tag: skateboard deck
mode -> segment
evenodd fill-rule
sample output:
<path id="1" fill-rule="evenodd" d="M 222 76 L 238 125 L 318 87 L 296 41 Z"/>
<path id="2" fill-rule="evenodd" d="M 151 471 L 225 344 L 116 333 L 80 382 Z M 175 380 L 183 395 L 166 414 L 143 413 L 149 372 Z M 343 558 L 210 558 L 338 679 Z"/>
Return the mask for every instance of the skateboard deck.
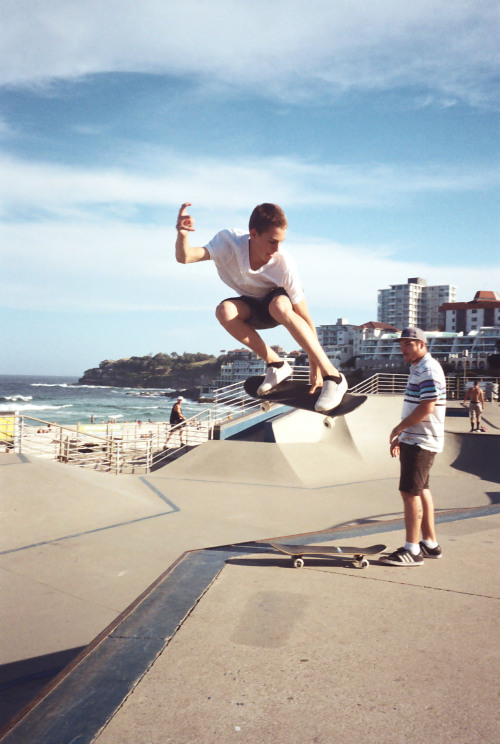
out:
<path id="1" fill-rule="evenodd" d="M 352 565 L 356 568 L 366 568 L 369 564 L 369 560 L 364 556 L 377 554 L 386 549 L 386 545 L 378 544 L 366 547 L 362 547 L 326 545 L 292 545 L 270 542 L 269 545 L 276 550 L 290 556 L 292 563 L 295 568 L 300 568 L 304 566 L 304 556 L 329 557 L 342 557 L 352 555 Z"/>
<path id="2" fill-rule="evenodd" d="M 330 411 L 320 412 L 315 411 L 314 406 L 321 393 L 321 387 L 312 394 L 309 393 L 310 385 L 306 381 L 285 380 L 269 393 L 264 396 L 257 395 L 257 389 L 264 380 L 264 376 L 253 376 L 244 381 L 244 388 L 248 395 L 260 401 L 262 410 L 268 411 L 272 402 L 279 403 L 304 410 L 311 411 L 330 419 L 347 414 L 353 411 L 366 401 L 368 396 L 345 393 L 340 404 Z"/>

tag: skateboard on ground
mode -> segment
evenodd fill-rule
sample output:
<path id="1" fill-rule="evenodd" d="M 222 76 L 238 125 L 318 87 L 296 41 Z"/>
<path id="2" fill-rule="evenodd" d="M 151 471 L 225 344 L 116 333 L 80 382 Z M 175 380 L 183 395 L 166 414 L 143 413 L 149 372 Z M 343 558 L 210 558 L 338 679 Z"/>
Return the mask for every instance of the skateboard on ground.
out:
<path id="1" fill-rule="evenodd" d="M 302 568 L 304 565 L 304 556 L 327 557 L 343 557 L 348 555 L 352 555 L 351 561 L 354 568 L 368 568 L 369 562 L 365 555 L 374 555 L 379 553 L 386 549 L 386 545 L 378 544 L 362 548 L 362 547 L 326 545 L 292 545 L 270 542 L 269 545 L 274 549 L 290 556 L 292 564 L 296 568 Z"/>
<path id="2" fill-rule="evenodd" d="M 366 401 L 367 396 L 361 395 L 355 395 L 348 392 L 345 393 L 340 404 L 332 410 L 324 412 L 315 411 L 314 406 L 321 393 L 321 387 L 312 394 L 309 393 L 310 385 L 307 381 L 287 380 L 283 381 L 275 388 L 264 396 L 258 396 L 257 390 L 263 381 L 265 376 L 253 376 L 244 381 L 244 389 L 248 395 L 260 401 L 262 411 L 269 411 L 272 403 L 278 403 L 300 409 L 314 412 L 325 417 L 324 425 L 331 428 L 333 418 L 347 414 L 353 411 Z"/>

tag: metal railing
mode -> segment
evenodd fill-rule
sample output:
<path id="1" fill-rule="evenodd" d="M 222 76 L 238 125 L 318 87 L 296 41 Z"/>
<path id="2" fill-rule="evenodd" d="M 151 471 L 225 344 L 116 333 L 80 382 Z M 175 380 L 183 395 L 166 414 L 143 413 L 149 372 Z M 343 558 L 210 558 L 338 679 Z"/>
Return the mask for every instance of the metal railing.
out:
<path id="1" fill-rule="evenodd" d="M 244 380 L 212 391 L 212 405 L 184 422 L 175 426 L 165 423 L 117 423 L 65 426 L 14 413 L 2 413 L 0 417 L 0 445 L 8 450 L 111 473 L 148 473 L 196 446 L 213 438 L 215 425 L 246 416 L 250 417 L 261 409 L 261 402 L 249 396 L 244 389 Z M 403 374 L 377 373 L 349 389 L 350 393 L 369 395 L 403 395 L 406 387 L 408 376 Z M 309 367 L 294 367 L 292 379 L 308 381 Z M 456 376 L 447 377 L 449 399 L 455 397 Z"/>
<path id="2" fill-rule="evenodd" d="M 408 375 L 402 374 L 376 373 L 369 378 L 359 383 L 349 390 L 350 393 L 362 395 L 393 394 L 403 395 L 405 391 L 408 378 Z"/>
<path id="3" fill-rule="evenodd" d="M 213 437 L 214 423 L 212 409 L 208 409 L 174 427 L 167 423 L 87 425 L 64 426 L 23 415 L 4 414 L 0 420 L 0 443 L 9 450 L 86 468 L 118 474 L 123 473 L 147 473 L 195 446 Z"/>
<path id="4" fill-rule="evenodd" d="M 213 390 L 211 394 L 214 408 L 214 415 L 216 419 L 222 420 L 240 415 L 245 415 L 260 410 L 261 402 L 250 396 L 244 391 L 244 384 L 245 380 L 241 380 L 226 386 Z M 309 367 L 305 366 L 293 366 L 292 380 L 308 381 L 309 377 Z"/>

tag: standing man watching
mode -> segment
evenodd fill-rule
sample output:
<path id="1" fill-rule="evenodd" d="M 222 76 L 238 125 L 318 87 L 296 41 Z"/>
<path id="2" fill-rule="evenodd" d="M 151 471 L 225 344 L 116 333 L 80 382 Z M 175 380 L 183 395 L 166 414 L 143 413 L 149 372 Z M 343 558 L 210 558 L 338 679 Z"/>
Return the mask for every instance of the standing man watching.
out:
<path id="1" fill-rule="evenodd" d="M 441 366 L 428 352 L 425 333 L 419 328 L 411 327 L 404 329 L 399 340 L 405 362 L 412 364 L 405 394 L 401 421 L 390 433 L 390 453 L 392 457 L 400 456 L 400 478 L 399 489 L 403 500 L 406 535 L 405 545 L 394 552 L 381 558 L 381 562 L 391 565 L 406 567 L 422 565 L 425 558 L 442 558 L 442 551 L 436 540 L 433 499 L 429 486 L 429 474 L 436 454 L 444 449 L 444 424 L 446 408 L 446 380 Z"/>

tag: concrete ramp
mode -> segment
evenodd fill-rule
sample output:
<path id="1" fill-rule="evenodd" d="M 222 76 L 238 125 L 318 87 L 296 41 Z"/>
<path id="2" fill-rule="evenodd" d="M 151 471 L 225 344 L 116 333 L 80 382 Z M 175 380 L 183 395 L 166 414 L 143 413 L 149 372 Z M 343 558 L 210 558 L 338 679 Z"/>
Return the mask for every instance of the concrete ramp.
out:
<path id="1" fill-rule="evenodd" d="M 454 470 L 456 474 L 467 473 L 489 482 L 500 483 L 500 437 L 496 435 L 487 436 L 464 433 L 456 433 L 446 432 L 444 452 L 436 459 L 432 473 L 451 476 Z"/>
<path id="2" fill-rule="evenodd" d="M 9 528 L 0 535 L 0 551 L 13 551 L 31 544 L 48 542 L 68 536 L 103 530 L 117 523 L 145 519 L 169 508 L 138 476 L 119 476 L 87 470 L 34 457 L 10 454 L 2 456 L 0 477 L 3 513 L 8 519 Z"/>
<path id="3" fill-rule="evenodd" d="M 400 419 L 402 402 L 400 396 L 370 397 L 360 408 L 345 416 L 332 419 L 332 428 L 325 426 L 325 417 L 315 413 L 297 410 L 281 415 L 271 422 L 275 442 L 235 441 L 213 441 L 205 443 L 161 471 L 169 477 L 207 481 L 298 486 L 309 488 L 318 488 L 373 479 L 393 478 L 398 476 L 398 463 L 389 457 L 388 446 L 389 431 Z"/>
<path id="4" fill-rule="evenodd" d="M 272 430 L 274 442 L 236 441 L 210 441 L 161 470 L 163 475 L 174 478 L 217 482 L 317 488 L 399 477 L 399 460 L 389 457 L 389 433 L 400 419 L 403 401 L 402 396 L 388 395 L 369 396 L 363 405 L 348 415 L 333 419 L 331 429 L 324 425 L 325 418 L 315 413 L 297 410 L 282 414 L 268 423 Z M 446 421 L 445 451 L 436 459 L 432 476 L 468 473 L 494 483 L 500 482 L 500 469 L 498 465 L 500 450 L 500 438 L 496 436 L 471 435 L 454 430 L 457 424 L 453 417 Z"/>
<path id="5" fill-rule="evenodd" d="M 164 477 L 205 482 L 210 481 L 223 483 L 292 486 L 300 486 L 301 482 L 290 462 L 280 451 L 279 445 L 271 443 L 222 440 L 215 440 L 204 443 L 159 471 Z"/>
<path id="6" fill-rule="evenodd" d="M 305 487 L 312 488 L 366 481 L 375 479 L 396 478 L 399 472 L 398 462 L 390 457 L 388 444 L 389 432 L 400 419 L 402 401 L 400 396 L 377 396 L 368 398 L 363 405 L 348 415 L 332 419 L 332 429 L 325 426 L 323 417 L 315 413 L 303 412 L 311 419 L 305 428 L 303 419 L 297 422 L 301 424 L 297 431 L 297 435 L 304 431 L 309 432 L 315 425 L 317 432 L 317 438 L 315 442 L 292 441 L 292 432 L 289 430 L 286 438 L 281 436 L 280 427 L 275 425 L 276 438 L 281 453 L 285 456 Z M 283 431 L 294 414 L 290 414 L 281 422 Z"/>

